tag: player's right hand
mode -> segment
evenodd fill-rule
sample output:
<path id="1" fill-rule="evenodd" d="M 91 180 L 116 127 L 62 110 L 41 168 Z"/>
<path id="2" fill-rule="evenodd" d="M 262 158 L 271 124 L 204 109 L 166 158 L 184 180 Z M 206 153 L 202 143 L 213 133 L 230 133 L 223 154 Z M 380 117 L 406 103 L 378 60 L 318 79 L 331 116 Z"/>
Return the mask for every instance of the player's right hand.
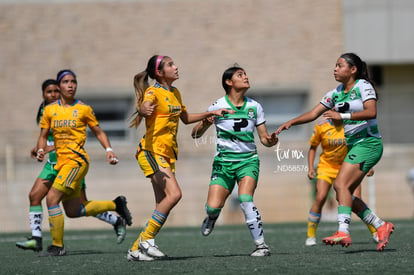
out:
<path id="1" fill-rule="evenodd" d="M 41 148 L 37 150 L 36 155 L 36 159 L 40 162 L 42 162 L 43 161 L 45 156 L 45 152 L 44 149 Z"/>

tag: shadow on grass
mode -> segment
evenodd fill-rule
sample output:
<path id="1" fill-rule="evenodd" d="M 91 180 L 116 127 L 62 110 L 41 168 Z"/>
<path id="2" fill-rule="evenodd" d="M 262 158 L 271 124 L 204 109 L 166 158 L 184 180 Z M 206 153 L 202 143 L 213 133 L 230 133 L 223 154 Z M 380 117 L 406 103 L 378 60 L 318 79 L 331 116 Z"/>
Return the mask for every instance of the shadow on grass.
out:
<path id="1" fill-rule="evenodd" d="M 176 257 L 172 257 L 168 256 L 164 258 L 157 259 L 157 261 L 170 261 L 187 260 L 192 259 L 203 258 L 203 256 L 190 256 Z"/>
<path id="2" fill-rule="evenodd" d="M 85 255 L 96 255 L 115 254 L 119 254 L 119 253 L 112 251 L 93 250 L 70 250 L 72 251 L 68 251 L 66 256 L 70 256 Z"/>
<path id="3" fill-rule="evenodd" d="M 376 250 L 377 249 L 362 249 L 360 250 L 346 251 L 345 254 L 349 254 L 362 253 L 368 252 L 375 253 L 388 253 L 395 252 L 398 250 L 394 249 L 385 249 L 382 251 L 381 252 Z"/>

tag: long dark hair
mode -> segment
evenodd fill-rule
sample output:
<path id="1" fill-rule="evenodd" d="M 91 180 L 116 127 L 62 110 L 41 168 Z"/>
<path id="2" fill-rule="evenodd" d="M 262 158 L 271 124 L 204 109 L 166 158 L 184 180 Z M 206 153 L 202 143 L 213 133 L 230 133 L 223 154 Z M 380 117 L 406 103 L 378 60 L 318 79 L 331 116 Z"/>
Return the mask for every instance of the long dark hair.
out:
<path id="1" fill-rule="evenodd" d="M 232 77 L 236 71 L 240 70 L 244 71 L 244 69 L 240 67 L 236 62 L 233 66 L 225 70 L 222 76 L 222 85 L 227 95 L 230 91 L 230 88 L 226 83 L 227 80 L 231 80 Z"/>
<path id="2" fill-rule="evenodd" d="M 377 100 L 378 98 L 378 93 L 376 89 L 374 81 L 371 79 L 369 73 L 368 68 L 366 62 L 361 59 L 357 54 L 353 53 L 344 53 L 339 57 L 344 59 L 348 64 L 351 67 L 355 66 L 357 69 L 356 79 L 363 79 L 367 81 L 373 86 L 375 91 L 377 95 Z"/>
<path id="3" fill-rule="evenodd" d="M 52 79 L 48 79 L 44 81 L 41 86 L 42 92 L 42 96 L 46 88 L 50 85 L 58 85 L 58 83 L 56 80 Z M 43 100 L 38 109 L 38 111 L 36 117 L 36 123 L 39 125 L 42 114 L 43 109 L 47 104 L 46 100 Z"/>

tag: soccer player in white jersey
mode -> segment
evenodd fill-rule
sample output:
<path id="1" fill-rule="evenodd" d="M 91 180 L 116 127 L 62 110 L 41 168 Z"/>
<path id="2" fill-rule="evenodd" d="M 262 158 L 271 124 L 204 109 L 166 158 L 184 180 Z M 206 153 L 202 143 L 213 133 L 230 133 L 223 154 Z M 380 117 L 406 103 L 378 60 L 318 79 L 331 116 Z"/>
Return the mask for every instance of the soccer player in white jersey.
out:
<path id="1" fill-rule="evenodd" d="M 256 127 L 261 143 L 265 146 L 270 147 L 277 144 L 278 140 L 276 134 L 269 135 L 265 123 L 264 113 L 261 105 L 252 99 L 244 96 L 250 87 L 248 78 L 243 68 L 236 65 L 223 72 L 222 83 L 226 95 L 218 100 L 208 108 L 208 111 L 223 109 L 234 110 L 234 114 L 227 113 L 220 117 L 212 117 L 201 121 L 193 128 L 192 137 L 197 138 L 202 136 L 211 124 L 215 123 L 217 135 L 217 151 L 214 159 L 206 207 L 207 216 L 202 224 L 201 231 L 202 235 L 207 236 L 212 232 L 215 223 L 227 199 L 231 193 L 236 183 L 238 184 L 238 196 L 245 220 L 256 247 L 251 256 L 270 256 L 270 248 L 265 244 L 261 216 L 253 201 L 253 197 L 257 184 L 259 173 L 259 161 L 253 133 Z"/>
<path id="2" fill-rule="evenodd" d="M 335 181 L 334 187 L 337 193 L 338 209 L 337 219 L 339 226 L 338 231 L 332 236 L 322 239 L 325 244 L 334 245 L 338 244 L 347 247 L 352 243 L 349 230 L 352 210 L 366 223 L 372 225 L 377 229 L 379 241 L 377 247 L 377 251 L 383 251 L 394 228 L 392 223 L 384 221 L 374 214 L 362 200 L 352 195 L 370 169 L 380 160 L 383 150 L 383 145 L 376 118 L 377 110 L 377 95 L 369 77 L 366 63 L 354 53 L 345 53 L 338 58 L 334 71 L 335 80 L 341 83 L 338 87 L 328 92 L 319 103 L 310 111 L 290 120 L 282 125 L 276 130 L 276 135 L 292 126 L 307 123 L 322 115 L 327 118 L 343 121 L 348 152 Z"/>

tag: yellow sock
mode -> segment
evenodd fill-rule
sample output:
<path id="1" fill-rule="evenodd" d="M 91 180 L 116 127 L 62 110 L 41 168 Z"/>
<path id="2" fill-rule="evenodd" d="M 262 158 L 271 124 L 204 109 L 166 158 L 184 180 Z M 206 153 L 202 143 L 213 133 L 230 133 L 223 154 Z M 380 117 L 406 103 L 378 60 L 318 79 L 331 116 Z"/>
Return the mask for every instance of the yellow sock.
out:
<path id="1" fill-rule="evenodd" d="M 321 213 L 314 213 L 311 211 L 309 211 L 308 219 L 307 234 L 307 238 L 316 237 L 316 231 L 318 227 L 321 217 Z"/>
<path id="2" fill-rule="evenodd" d="M 159 231 L 162 225 L 159 224 L 152 219 L 150 219 L 147 224 L 145 230 L 144 230 L 141 232 L 131 248 L 132 251 L 137 250 L 138 250 L 140 241 L 145 241 L 149 239 L 154 239 L 156 235 Z"/>
<path id="3" fill-rule="evenodd" d="M 49 217 L 50 230 L 52 237 L 52 245 L 60 247 L 63 247 L 64 225 L 64 216 L 61 209 L 60 209 L 59 205 L 51 207 L 49 209 L 48 207 Z"/>
<path id="4" fill-rule="evenodd" d="M 112 201 L 88 201 L 83 203 L 84 207 L 81 211 L 80 216 L 95 216 L 98 214 L 108 211 L 114 211 L 116 210 L 116 206 L 114 202 Z"/>
<path id="5" fill-rule="evenodd" d="M 138 249 L 140 240 L 141 241 L 145 241 L 150 239 L 154 239 L 165 222 L 168 216 L 156 210 L 155 209 L 152 216 L 149 220 L 145 228 L 140 234 L 137 239 L 134 243 L 131 249 L 133 251 Z"/>
<path id="6" fill-rule="evenodd" d="M 370 225 L 371 224 L 367 224 L 366 223 L 367 227 L 371 233 L 372 234 L 376 232 L 377 232 L 377 231 L 374 226 Z"/>
<path id="7" fill-rule="evenodd" d="M 163 226 L 157 222 L 152 218 L 148 221 L 145 231 L 144 231 L 140 234 L 141 236 L 141 240 L 144 241 L 148 240 L 149 239 L 154 239 L 157 234 L 161 228 Z"/>
<path id="8" fill-rule="evenodd" d="M 132 251 L 138 250 L 139 246 L 139 243 L 141 239 L 141 234 L 143 233 L 140 233 L 138 237 L 134 243 L 133 244 L 131 248 Z"/>
<path id="9" fill-rule="evenodd" d="M 315 223 L 315 222 L 308 221 L 307 232 L 307 236 L 308 238 L 312 237 L 316 237 L 316 233 L 319 223 Z"/>

